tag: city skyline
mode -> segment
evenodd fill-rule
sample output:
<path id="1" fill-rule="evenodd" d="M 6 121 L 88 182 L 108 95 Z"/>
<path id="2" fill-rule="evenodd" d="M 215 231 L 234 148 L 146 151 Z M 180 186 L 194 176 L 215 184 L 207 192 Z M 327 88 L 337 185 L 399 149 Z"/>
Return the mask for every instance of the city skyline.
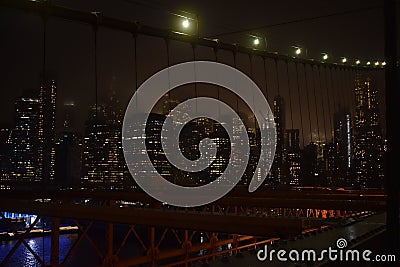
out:
<path id="1" fill-rule="evenodd" d="M 4 180 L 18 181 L 18 176 L 24 176 L 25 181 L 38 181 L 36 177 L 44 177 L 42 168 L 44 159 L 40 156 L 45 148 L 42 146 L 43 133 L 47 131 L 47 149 L 49 157 L 47 163 L 48 181 L 56 179 L 55 184 L 108 184 L 117 188 L 125 183 L 131 183 L 122 152 L 121 134 L 123 110 L 114 90 L 109 91 L 107 101 L 91 106 L 83 134 L 72 128 L 74 102 L 64 103 L 62 130 L 55 131 L 56 80 L 51 80 L 48 86 L 41 86 L 36 96 L 30 92 L 30 98 L 22 96 L 16 100 L 15 125 L 6 141 L 11 146 L 12 156 L 8 159 L 3 156 L 11 165 L 11 172 L 2 175 Z M 354 86 L 356 110 L 349 110 L 344 107 L 333 114 L 329 121 L 333 123 L 332 136 L 325 141 L 317 139 L 302 144 L 304 129 L 290 128 L 292 121 L 287 122 L 287 101 L 280 95 L 274 96 L 273 109 L 277 133 L 276 151 L 273 165 L 266 181 L 266 185 L 274 188 L 304 185 L 346 187 L 381 187 L 383 183 L 383 156 L 384 142 L 381 126 L 376 83 L 367 76 L 356 75 Z M 154 113 L 158 118 L 150 138 L 155 138 L 150 144 L 159 144 L 152 148 L 146 139 L 149 154 L 155 162 L 156 169 L 168 180 L 182 184 L 206 183 L 213 180 L 224 171 L 226 158 L 229 157 L 230 149 L 220 155 L 222 161 L 196 178 L 172 169 L 162 151 L 160 130 L 166 115 L 180 100 L 173 100 L 170 95 L 160 100 L 162 104 L 161 114 Z M 189 159 L 196 159 L 199 138 L 205 133 L 207 137 L 214 131 L 208 130 L 199 136 L 198 128 L 205 130 L 213 125 L 207 118 L 203 123 L 199 121 L 187 127 L 180 137 L 184 145 L 180 148 Z M 245 174 L 242 178 L 241 184 L 248 183 L 259 155 L 256 148 L 260 139 L 254 139 L 254 127 L 258 127 L 243 110 L 241 116 L 245 123 L 252 145 L 250 162 Z M 218 145 L 229 144 L 229 138 L 221 136 L 218 138 L 214 137 Z M 16 130 L 22 127 L 23 132 L 33 133 L 29 138 L 18 136 Z M 362 114 L 373 114 L 371 121 L 366 121 Z M 24 149 L 23 145 L 31 149 L 31 157 Z M 378 147 L 377 153 L 372 151 L 371 147 Z M 45 131 L 44 120 L 50 130 Z M 45 111 L 44 106 L 48 106 L 45 121 Z M 364 177 L 374 177 L 376 182 Z M 360 161 L 366 155 L 368 161 Z M 22 167 L 20 175 L 15 171 Z M 192 141 L 188 141 L 193 136 L 198 136 Z M 376 157 L 382 163 L 376 164 Z M 317 131 L 326 132 L 326 128 Z M 17 162 L 26 162 L 23 166 Z M 290 113 L 297 112 L 289 109 Z M 366 164 L 371 167 L 365 169 Z"/>

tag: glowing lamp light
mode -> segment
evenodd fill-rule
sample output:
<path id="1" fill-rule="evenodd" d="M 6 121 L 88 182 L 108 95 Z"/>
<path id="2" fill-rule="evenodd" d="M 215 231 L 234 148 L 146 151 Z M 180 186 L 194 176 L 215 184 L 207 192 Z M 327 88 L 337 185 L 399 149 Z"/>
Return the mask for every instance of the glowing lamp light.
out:
<path id="1" fill-rule="evenodd" d="M 328 54 L 323 54 L 322 58 L 323 60 L 327 60 L 328 58 Z"/>
<path id="2" fill-rule="evenodd" d="M 347 62 L 347 58 L 343 57 L 342 59 L 342 63 L 346 63 Z"/>
<path id="3" fill-rule="evenodd" d="M 295 53 L 296 55 L 300 55 L 302 51 L 301 48 L 297 47 L 299 48 L 296 48 Z"/>
<path id="4" fill-rule="evenodd" d="M 356 63 L 358 65 L 361 63 L 360 60 L 356 60 L 355 64 Z"/>
<path id="5" fill-rule="evenodd" d="M 366 65 L 370 65 L 371 63 L 369 60 L 366 64 Z"/>
<path id="6" fill-rule="evenodd" d="M 256 37 L 253 41 L 254 46 L 255 45 L 259 45 L 260 44 L 260 40 L 257 38 Z"/>
<path id="7" fill-rule="evenodd" d="M 184 19 L 182 22 L 182 26 L 185 28 L 188 28 L 190 24 L 188 19 Z"/>

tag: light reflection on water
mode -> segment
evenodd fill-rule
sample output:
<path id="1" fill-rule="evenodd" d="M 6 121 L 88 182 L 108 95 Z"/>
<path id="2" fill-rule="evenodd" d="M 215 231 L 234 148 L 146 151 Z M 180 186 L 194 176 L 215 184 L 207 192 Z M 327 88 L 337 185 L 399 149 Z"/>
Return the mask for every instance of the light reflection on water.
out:
<path id="1" fill-rule="evenodd" d="M 12 267 L 27 266 L 41 266 L 40 265 L 32 254 L 24 244 L 21 244 L 14 253 L 8 262 L 6 266 Z M 27 243 L 36 254 L 41 258 L 43 258 L 43 251 L 45 256 L 45 263 L 48 264 L 50 263 L 50 236 L 45 236 L 44 238 L 40 237 L 26 239 Z M 69 234 L 65 235 L 60 235 L 60 259 L 64 259 L 68 251 L 72 245 L 78 237 L 78 234 Z M 16 240 L 9 241 L 0 241 L 0 262 L 6 257 L 8 253 L 18 241 Z"/>
<path id="2" fill-rule="evenodd" d="M 83 238 L 81 242 L 68 261 L 65 266 L 76 267 L 89 267 L 101 265 L 101 260 L 95 252 L 87 239 Z M 41 266 L 27 248 L 21 244 L 10 259 L 5 267 L 31 267 Z M 35 253 L 42 259 L 44 253 L 46 266 L 50 264 L 51 240 L 51 236 L 27 238 L 26 241 Z M 137 255 L 143 256 L 143 252 L 139 242 L 132 234 L 128 239 L 118 255 L 120 259 L 130 258 Z M 68 252 L 80 236 L 76 233 L 74 234 L 65 234 L 59 236 L 60 262 L 61 264 Z M 104 237 L 104 231 L 100 231 L 94 230 L 90 237 L 99 250 L 103 252 L 106 248 Z M 18 241 L 15 239 L 10 241 L 0 241 L 0 264 L 8 253 Z M 114 227 L 114 248 L 118 248 L 126 233 L 126 227 L 118 227 Z M 162 246 L 171 247 L 179 246 L 174 236 L 169 236 L 163 241 Z M 139 236 L 144 240 L 148 239 L 145 229 L 137 229 Z M 193 238 L 200 241 L 200 235 Z M 203 234 L 203 242 L 206 241 Z"/>

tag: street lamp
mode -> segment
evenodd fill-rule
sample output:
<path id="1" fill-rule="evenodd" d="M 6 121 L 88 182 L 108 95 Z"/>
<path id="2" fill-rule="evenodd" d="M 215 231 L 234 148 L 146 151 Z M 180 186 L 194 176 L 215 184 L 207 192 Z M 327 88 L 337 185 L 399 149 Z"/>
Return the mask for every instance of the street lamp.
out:
<path id="1" fill-rule="evenodd" d="M 361 62 L 360 60 L 356 60 L 355 62 L 358 66 Z"/>
<path id="2" fill-rule="evenodd" d="M 347 58 L 346 57 L 342 57 L 341 59 L 342 63 L 346 63 L 347 62 Z"/>
<path id="3" fill-rule="evenodd" d="M 259 38 L 256 38 L 253 40 L 253 44 L 257 46 L 261 43 L 260 42 Z"/>
<path id="4" fill-rule="evenodd" d="M 322 53 L 322 58 L 324 61 L 328 59 L 328 54 L 326 53 Z"/>
<path id="5" fill-rule="evenodd" d="M 182 26 L 186 29 L 190 26 L 190 23 L 188 19 L 186 17 L 182 22 Z"/>
<path id="6" fill-rule="evenodd" d="M 367 65 L 369 66 L 371 63 L 370 61 L 367 61 L 366 64 Z"/>

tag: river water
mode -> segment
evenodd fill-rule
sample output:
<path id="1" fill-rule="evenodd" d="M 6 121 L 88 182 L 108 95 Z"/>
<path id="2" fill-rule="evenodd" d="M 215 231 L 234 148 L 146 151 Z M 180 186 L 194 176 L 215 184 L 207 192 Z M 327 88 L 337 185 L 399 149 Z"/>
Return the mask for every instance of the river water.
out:
<path id="1" fill-rule="evenodd" d="M 101 259 L 95 251 L 87 239 L 83 238 L 81 242 L 66 264 L 66 266 L 77 267 L 92 267 L 101 265 Z M 41 266 L 30 252 L 25 245 L 21 244 L 7 263 L 6 267 L 30 267 Z M 27 238 L 26 242 L 39 257 L 43 259 L 43 255 L 45 255 L 45 263 L 50 264 L 51 239 L 50 235 L 42 237 Z M 143 255 L 143 251 L 140 244 L 132 233 L 118 255 L 120 259 L 131 258 L 138 255 Z M 60 251 L 59 259 L 62 263 L 70 249 L 80 236 L 76 234 L 66 234 L 60 235 L 59 243 Z M 94 244 L 98 247 L 99 251 L 104 252 L 106 248 L 105 243 L 105 236 L 104 225 L 96 225 L 89 231 L 89 235 Z M 114 226 L 114 250 L 118 248 L 129 228 L 121 225 Z M 18 241 L 12 240 L 10 241 L 0 241 L 0 264 L 8 253 Z M 181 246 L 176 243 L 176 239 L 169 230 L 159 248 L 171 248 Z M 148 233 L 146 227 L 134 227 L 144 243 L 148 243 Z M 194 235 L 199 242 L 203 242 L 203 233 Z M 156 230 L 156 237 L 160 237 L 162 232 Z"/>
<path id="2" fill-rule="evenodd" d="M 66 266 L 77 267 L 88 267 L 100 265 L 101 259 L 95 251 L 87 239 L 83 237 L 83 239 L 75 251 L 67 262 Z M 25 245 L 21 244 L 5 266 L 10 267 L 31 267 L 40 266 L 40 265 L 32 254 Z M 41 237 L 27 238 L 26 242 L 39 257 L 43 259 L 43 255 L 45 255 L 45 263 L 50 264 L 51 237 L 48 236 Z M 79 235 L 75 233 L 76 234 L 68 234 L 60 235 L 59 242 L 60 253 L 59 258 L 60 262 L 62 262 L 69 251 L 79 237 Z M 120 258 L 126 258 L 130 256 L 137 255 L 141 253 L 138 242 L 131 236 L 119 254 Z M 0 241 L 0 264 L 8 253 L 18 241 L 16 240 L 12 240 L 10 241 Z M 90 237 L 102 253 L 105 251 L 105 244 L 104 231 L 98 231 L 97 234 L 91 234 Z M 122 238 L 122 234 L 116 231 L 115 236 L 117 240 L 114 243 L 114 248 L 118 248 Z"/>

